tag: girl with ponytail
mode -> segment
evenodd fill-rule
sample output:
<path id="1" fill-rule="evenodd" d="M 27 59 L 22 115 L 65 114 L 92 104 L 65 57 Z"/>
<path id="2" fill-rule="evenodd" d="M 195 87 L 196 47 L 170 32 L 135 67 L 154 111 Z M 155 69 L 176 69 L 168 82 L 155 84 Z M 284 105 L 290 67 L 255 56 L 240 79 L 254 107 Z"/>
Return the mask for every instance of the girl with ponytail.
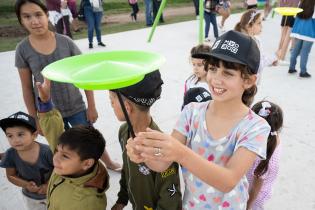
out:
<path id="1" fill-rule="evenodd" d="M 272 187 L 274 182 L 277 177 L 279 168 L 280 145 L 279 132 L 283 125 L 283 113 L 280 107 L 272 102 L 266 101 L 260 101 L 253 106 L 252 109 L 255 113 L 262 117 L 267 121 L 271 128 L 271 132 L 269 134 L 267 142 L 267 152 L 265 160 L 257 159 L 247 174 L 247 178 L 249 182 L 249 199 L 247 205 L 247 210 L 263 210 L 265 202 L 271 197 Z"/>

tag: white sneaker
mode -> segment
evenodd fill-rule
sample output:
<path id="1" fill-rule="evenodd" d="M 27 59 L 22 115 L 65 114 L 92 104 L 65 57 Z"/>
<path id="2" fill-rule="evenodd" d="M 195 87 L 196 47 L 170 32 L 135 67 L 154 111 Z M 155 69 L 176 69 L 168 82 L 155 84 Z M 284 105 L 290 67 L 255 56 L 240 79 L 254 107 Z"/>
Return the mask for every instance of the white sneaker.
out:
<path id="1" fill-rule="evenodd" d="M 211 40 L 208 36 L 207 39 L 206 37 L 204 41 L 207 42 L 211 42 Z"/>
<path id="2" fill-rule="evenodd" d="M 278 65 L 283 66 L 289 66 L 290 64 L 288 61 L 284 60 L 278 60 Z"/>
<path id="3" fill-rule="evenodd" d="M 226 31 L 225 26 L 219 25 L 219 29 L 220 27 L 221 32 L 225 32 Z"/>

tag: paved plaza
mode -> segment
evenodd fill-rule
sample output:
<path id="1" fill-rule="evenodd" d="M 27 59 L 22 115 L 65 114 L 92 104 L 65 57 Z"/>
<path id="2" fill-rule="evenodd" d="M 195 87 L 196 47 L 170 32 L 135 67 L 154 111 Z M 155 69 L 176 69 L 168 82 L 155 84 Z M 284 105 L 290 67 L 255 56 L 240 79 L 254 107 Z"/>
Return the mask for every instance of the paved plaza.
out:
<path id="1" fill-rule="evenodd" d="M 255 100 L 267 99 L 280 105 L 284 111 L 284 127 L 281 134 L 282 153 L 280 165 L 280 173 L 275 185 L 273 197 L 267 204 L 267 210 L 308 210 L 315 209 L 315 198 L 313 189 L 315 188 L 315 83 L 315 55 L 314 48 L 310 55 L 308 64 L 309 72 L 314 77 L 310 79 L 302 79 L 295 75 L 287 74 L 288 66 L 269 67 L 264 70 Z M 184 88 L 184 81 L 190 74 L 192 70 L 189 60 L 189 50 L 198 43 L 198 21 L 185 22 L 161 26 L 157 28 L 151 44 L 146 42 L 149 34 L 149 28 L 108 35 L 103 36 L 103 40 L 107 47 L 103 48 L 96 47 L 92 50 L 88 50 L 88 43 L 87 39 L 75 41 L 83 53 L 117 50 L 146 50 L 160 53 L 166 57 L 166 62 L 161 69 L 161 73 L 164 80 L 163 90 L 161 99 L 153 106 L 152 111 L 154 119 L 166 133 L 171 131 L 180 112 Z M 22 96 L 22 92 L 17 70 L 14 66 L 14 51 L 0 53 L 1 72 L 0 83 L 0 118 L 4 118 L 17 111 L 26 111 Z M 95 91 L 95 97 L 99 118 L 95 125 L 103 134 L 107 142 L 107 149 L 113 159 L 121 162 L 121 151 L 117 137 L 118 130 L 120 123 L 116 119 L 109 102 L 107 91 Z M 0 210 L 22 210 L 26 209 L 19 189 L 7 181 L 4 169 L 0 169 Z M 265 53 L 274 53 L 278 45 L 280 34 L 280 16 L 276 16 L 263 22 L 263 30 L 261 39 Z M 110 189 L 106 192 L 108 200 L 108 210 L 115 203 L 119 186 L 120 173 L 110 172 Z M 231 16 L 226 23 L 227 29 L 232 29 L 241 16 L 237 14 Z M 4 152 L 9 145 L 2 131 L 0 137 L 0 152 Z M 132 209 L 128 205 L 127 210 Z M 39 140 L 45 142 L 44 138 Z"/>

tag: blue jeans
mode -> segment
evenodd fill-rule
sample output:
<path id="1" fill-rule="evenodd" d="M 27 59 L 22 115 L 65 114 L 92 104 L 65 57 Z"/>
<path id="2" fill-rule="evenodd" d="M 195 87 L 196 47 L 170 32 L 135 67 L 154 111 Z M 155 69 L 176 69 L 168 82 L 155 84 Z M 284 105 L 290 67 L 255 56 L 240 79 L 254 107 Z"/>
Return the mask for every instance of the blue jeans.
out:
<path id="1" fill-rule="evenodd" d="M 146 21 L 146 25 L 149 26 L 153 24 L 152 13 L 152 0 L 144 0 L 145 6 L 145 11 Z"/>
<path id="2" fill-rule="evenodd" d="M 103 12 L 94 12 L 92 7 L 90 6 L 85 6 L 84 9 L 84 13 L 86 21 L 88 28 L 88 37 L 89 43 L 93 43 L 93 37 L 94 29 L 95 29 L 97 41 L 98 41 L 99 44 L 101 41 L 101 31 L 100 29 Z"/>
<path id="3" fill-rule="evenodd" d="M 64 126 L 65 130 L 66 130 L 77 125 L 82 125 L 86 126 L 91 124 L 87 121 L 87 119 L 86 110 L 85 110 L 71 116 L 63 118 Z"/>
<path id="4" fill-rule="evenodd" d="M 306 65 L 307 65 L 308 57 L 312 47 L 313 43 L 313 42 L 297 39 L 295 39 L 295 42 L 294 47 L 291 53 L 290 64 L 289 70 L 290 69 L 294 70 L 297 62 L 297 58 L 300 54 L 300 73 L 304 73 L 307 72 Z"/>
<path id="5" fill-rule="evenodd" d="M 205 38 L 208 38 L 210 27 L 210 22 L 213 26 L 214 36 L 216 39 L 218 36 L 218 29 L 217 25 L 216 14 L 213 12 L 207 13 L 209 12 L 204 12 L 205 26 Z"/>

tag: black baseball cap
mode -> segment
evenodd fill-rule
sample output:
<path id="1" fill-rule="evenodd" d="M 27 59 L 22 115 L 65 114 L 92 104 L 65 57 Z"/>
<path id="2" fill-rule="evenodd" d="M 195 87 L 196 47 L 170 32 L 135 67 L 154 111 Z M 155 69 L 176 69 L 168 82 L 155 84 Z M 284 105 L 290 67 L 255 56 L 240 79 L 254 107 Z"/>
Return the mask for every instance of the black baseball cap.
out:
<path id="1" fill-rule="evenodd" d="M 139 82 L 133 85 L 127 87 L 114 90 L 112 91 L 118 91 L 124 96 L 136 104 L 143 106 L 150 107 L 155 101 L 159 99 L 162 91 L 162 87 L 163 81 L 161 78 L 161 75 L 158 69 L 154 71 L 145 75 L 143 79 Z"/>
<path id="2" fill-rule="evenodd" d="M 191 88 L 185 93 L 184 98 L 184 102 L 182 108 L 182 110 L 184 106 L 192 102 L 204 102 L 212 99 L 210 92 L 204 88 L 200 87 L 193 87 L 195 88 Z"/>
<path id="3" fill-rule="evenodd" d="M 260 62 L 260 51 L 255 40 L 249 36 L 234 30 L 230 30 L 219 37 L 215 41 L 210 52 L 208 53 L 201 53 L 195 56 L 206 59 L 210 57 L 214 57 L 228 62 L 238 63 L 249 67 L 251 73 L 257 74 L 259 68 Z"/>
<path id="4" fill-rule="evenodd" d="M 0 120 L 0 126 L 3 130 L 5 132 L 8 127 L 12 127 L 16 125 L 18 125 L 17 126 L 22 124 L 31 129 L 32 132 L 34 132 L 37 130 L 36 125 L 35 119 L 31 116 L 23 112 L 19 111 L 19 112 L 13 114 L 6 118 Z"/>

